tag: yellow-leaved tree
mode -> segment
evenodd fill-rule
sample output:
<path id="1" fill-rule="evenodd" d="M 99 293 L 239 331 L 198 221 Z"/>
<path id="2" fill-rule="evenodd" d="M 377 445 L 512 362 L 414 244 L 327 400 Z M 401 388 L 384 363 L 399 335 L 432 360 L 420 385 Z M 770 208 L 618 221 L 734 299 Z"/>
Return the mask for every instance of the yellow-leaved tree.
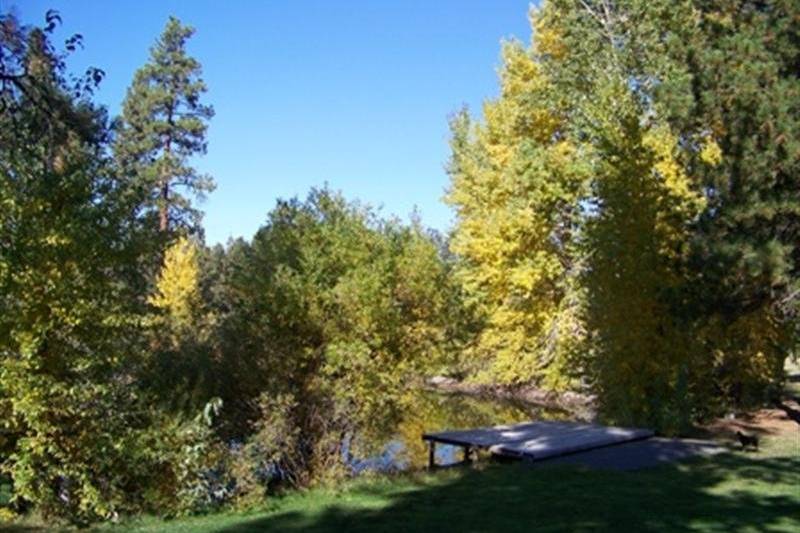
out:
<path id="1" fill-rule="evenodd" d="M 580 281 L 586 292 L 585 324 L 588 330 L 591 348 L 585 353 L 586 369 L 600 400 L 601 410 L 609 421 L 624 424 L 648 424 L 673 433 L 688 421 L 688 377 L 695 347 L 689 331 L 676 315 L 679 294 L 686 281 L 684 266 L 687 259 L 689 229 L 704 207 L 704 200 L 680 162 L 678 140 L 669 128 L 655 121 L 643 120 L 646 110 L 620 76 L 596 82 L 594 103 L 584 107 L 585 121 L 581 130 L 592 150 L 592 209 L 586 212 L 583 243 L 586 266 Z"/>
<path id="2" fill-rule="evenodd" d="M 164 252 L 163 264 L 155 283 L 155 290 L 147 300 L 154 309 L 148 320 L 148 337 L 151 347 L 151 354 L 143 371 L 143 378 L 156 393 L 163 405 L 176 412 L 195 413 L 212 399 L 219 396 L 218 385 L 221 380 L 216 361 L 217 355 L 214 342 L 215 314 L 209 310 L 201 290 L 201 279 L 200 246 L 188 237 L 179 237 Z"/>
<path id="3" fill-rule="evenodd" d="M 500 97 L 484 105 L 482 121 L 475 123 L 463 112 L 453 122 L 450 201 L 458 216 L 451 247 L 461 260 L 459 279 L 486 321 L 467 358 L 475 363 L 478 378 L 507 383 L 534 382 L 548 388 L 568 387 L 578 375 L 599 395 L 602 412 L 612 421 L 649 424 L 675 432 L 688 417 L 689 377 L 705 370 L 695 363 L 696 343 L 678 311 L 687 281 L 690 233 L 707 202 L 689 161 L 693 158 L 713 166 L 723 156 L 712 138 L 674 131 L 655 92 L 685 82 L 684 72 L 658 40 L 658 19 L 679 31 L 692 10 L 685 2 L 674 8 L 631 1 L 627 19 L 591 6 L 595 4 L 553 0 L 532 14 L 533 43 L 528 49 L 515 42 L 503 46 Z M 653 40 L 648 50 L 630 36 L 634 30 Z M 651 18 L 633 16 L 640 12 Z"/>
<path id="4" fill-rule="evenodd" d="M 574 281 L 578 266 L 575 253 L 576 219 L 580 213 L 579 199 L 584 195 L 586 174 L 580 146 L 564 136 L 565 104 L 541 66 L 541 57 L 563 54 L 556 35 L 551 33 L 544 46 L 527 49 L 516 41 L 503 45 L 500 97 L 483 105 L 484 120 L 474 124 L 465 111 L 452 119 L 451 187 L 446 199 L 456 209 L 457 222 L 450 248 L 462 259 L 457 275 L 486 324 L 468 355 L 477 371 L 478 379 L 510 383 L 538 381 L 554 389 L 569 384 L 568 356 L 582 340 L 582 327 L 576 317 L 580 299 Z"/>
<path id="5" fill-rule="evenodd" d="M 181 338 L 200 324 L 202 303 L 199 284 L 200 276 L 197 245 L 186 237 L 180 237 L 165 252 L 163 266 L 157 280 L 154 294 L 148 300 L 158 311 L 156 322 L 173 345 L 179 343 Z"/>

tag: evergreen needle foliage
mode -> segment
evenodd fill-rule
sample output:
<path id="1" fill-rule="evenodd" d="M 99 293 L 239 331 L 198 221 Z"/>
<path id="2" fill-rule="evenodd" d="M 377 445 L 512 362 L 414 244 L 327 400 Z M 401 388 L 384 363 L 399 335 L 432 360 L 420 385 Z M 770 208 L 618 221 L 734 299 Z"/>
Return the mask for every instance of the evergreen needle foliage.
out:
<path id="1" fill-rule="evenodd" d="M 157 212 L 159 232 L 166 232 L 173 226 L 199 230 L 200 213 L 191 206 L 191 194 L 200 198 L 214 189 L 214 182 L 210 177 L 199 173 L 189 165 L 189 158 L 206 152 L 206 136 L 207 123 L 214 113 L 212 107 L 201 102 L 201 98 L 207 89 L 201 77 L 201 64 L 186 53 L 186 43 L 195 31 L 171 16 L 162 34 L 151 50 L 150 61 L 136 72 L 133 82 L 124 101 L 114 148 L 115 156 L 126 178 L 133 180 L 134 189 L 145 197 L 143 208 Z"/>

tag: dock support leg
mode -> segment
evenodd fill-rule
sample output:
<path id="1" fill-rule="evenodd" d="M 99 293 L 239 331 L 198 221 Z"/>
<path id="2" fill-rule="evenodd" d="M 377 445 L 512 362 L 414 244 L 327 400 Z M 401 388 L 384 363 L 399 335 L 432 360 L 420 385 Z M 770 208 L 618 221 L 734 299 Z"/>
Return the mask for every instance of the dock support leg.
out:
<path id="1" fill-rule="evenodd" d="M 435 441 L 429 439 L 428 443 L 429 447 L 428 460 L 428 469 L 432 469 L 436 466 L 435 461 L 435 451 L 436 445 Z"/>
<path id="2" fill-rule="evenodd" d="M 471 464 L 472 462 L 472 451 L 473 451 L 471 446 L 464 446 L 463 449 L 463 462 L 466 464 Z"/>

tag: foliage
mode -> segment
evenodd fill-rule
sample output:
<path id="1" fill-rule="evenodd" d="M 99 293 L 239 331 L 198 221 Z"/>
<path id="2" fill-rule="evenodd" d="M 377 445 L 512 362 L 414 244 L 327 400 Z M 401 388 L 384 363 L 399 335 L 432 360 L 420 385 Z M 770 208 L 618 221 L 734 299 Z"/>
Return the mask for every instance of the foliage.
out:
<path id="1" fill-rule="evenodd" d="M 781 380 L 782 361 L 797 343 L 797 186 L 793 184 L 798 151 L 791 144 L 796 137 L 798 79 L 791 71 L 797 60 L 797 3 L 593 1 L 551 0 L 533 13 L 534 40 L 530 49 L 513 42 L 504 46 L 499 98 L 483 107 L 483 121 L 474 125 L 464 112 L 453 121 L 452 189 L 447 197 L 459 214 L 451 248 L 463 259 L 458 275 L 466 292 L 484 313 L 486 325 L 477 340 L 474 356 L 488 361 L 489 378 L 508 382 L 535 381 L 552 388 L 568 384 L 576 375 L 593 388 L 609 421 L 649 424 L 669 432 L 680 431 L 693 419 L 733 404 L 762 400 Z"/>
<path id="2" fill-rule="evenodd" d="M 137 285 L 135 269 L 130 269 L 134 240 L 123 221 L 128 205 L 121 198 L 103 152 L 109 135 L 103 110 L 92 106 L 85 92 L 78 91 L 65 79 L 63 58 L 48 41 L 58 18 L 50 12 L 45 29 L 20 27 L 14 17 L 2 16 L 2 71 L 11 81 L 3 86 L 0 120 L 0 279 L 0 400 L 2 411 L 4 470 L 13 477 L 16 504 L 33 501 L 44 515 L 66 515 L 78 520 L 107 517 L 127 508 L 136 466 L 130 461 L 132 430 L 142 423 L 133 406 L 138 402 L 129 385 L 139 343 L 136 333 L 137 296 L 129 291 Z"/>
<path id="3" fill-rule="evenodd" d="M 204 297 L 202 285 L 203 279 L 200 268 L 201 250 L 196 242 L 185 237 L 180 237 L 165 251 L 162 267 L 155 282 L 155 286 L 148 299 L 151 309 L 145 320 L 146 324 L 143 333 L 147 339 L 150 349 L 142 368 L 139 378 L 142 389 L 159 401 L 161 407 L 180 417 L 192 415 L 204 406 L 217 393 L 214 383 L 229 371 L 214 364 L 214 339 L 216 335 L 217 317 Z"/>
<path id="4" fill-rule="evenodd" d="M 205 135 L 208 121 L 213 115 L 213 107 L 201 103 L 200 98 L 207 89 L 201 77 L 201 64 L 186 53 L 186 43 L 195 30 L 182 25 L 178 19 L 170 17 L 162 34 L 151 51 L 150 61 L 137 71 L 123 104 L 123 113 L 118 125 L 118 133 L 114 148 L 115 156 L 126 178 L 133 180 L 135 191 L 144 197 L 144 213 L 158 211 L 158 226 L 161 233 L 167 232 L 171 224 L 180 228 L 199 229 L 199 212 L 192 207 L 190 199 L 179 192 L 178 187 L 200 197 L 214 189 L 213 179 L 201 174 L 189 165 L 189 158 L 206 152 Z"/>
<path id="5" fill-rule="evenodd" d="M 305 202 L 280 201 L 254 239 L 237 251 L 229 282 L 230 312 L 221 319 L 221 365 L 235 382 L 222 385 L 219 395 L 234 409 L 237 396 L 293 399 L 284 407 L 287 426 L 297 433 L 297 441 L 282 448 L 278 466 L 291 482 L 303 484 L 342 467 L 341 447 L 346 437 L 355 432 L 379 431 L 394 421 L 398 398 L 409 381 L 445 357 L 450 283 L 436 246 L 418 227 L 379 222 L 369 210 L 348 203 L 328 190 L 315 190 Z M 257 420 L 259 415 L 252 406 L 239 404 L 240 412 L 225 415 L 236 420 Z"/>
<path id="6" fill-rule="evenodd" d="M 453 132 L 451 168 L 452 184 L 447 200 L 456 207 L 458 222 L 451 245 L 462 261 L 457 274 L 465 289 L 485 316 L 485 325 L 473 350 L 476 356 L 490 361 L 488 379 L 508 383 L 539 380 L 551 387 L 563 387 L 569 384 L 567 362 L 569 353 L 579 344 L 582 333 L 580 325 L 570 318 L 575 312 L 574 284 L 569 280 L 578 267 L 575 251 L 575 228 L 579 200 L 586 183 L 585 168 L 575 144 L 557 135 L 562 119 L 561 102 L 533 53 L 515 42 L 504 45 L 500 98 L 484 106 L 485 124 L 472 124 L 464 111 L 451 122 Z"/>
<path id="7" fill-rule="evenodd" d="M 150 304 L 156 308 L 168 329 L 178 336 L 190 332 L 195 333 L 198 326 L 199 313 L 201 302 L 199 279 L 198 253 L 195 245 L 185 237 L 181 237 L 166 251 L 162 270 L 156 282 L 156 290 L 149 300 Z"/>
<path id="8" fill-rule="evenodd" d="M 250 507 L 260 504 L 266 495 L 269 484 L 285 480 L 296 484 L 300 481 L 295 476 L 302 471 L 299 465 L 292 463 L 293 459 L 300 456 L 297 452 L 300 439 L 300 428 L 292 424 L 291 413 L 299 407 L 293 397 L 284 395 L 273 397 L 265 392 L 258 400 L 259 415 L 246 442 L 236 448 L 231 455 L 231 474 L 235 480 L 235 502 L 238 507 Z"/>

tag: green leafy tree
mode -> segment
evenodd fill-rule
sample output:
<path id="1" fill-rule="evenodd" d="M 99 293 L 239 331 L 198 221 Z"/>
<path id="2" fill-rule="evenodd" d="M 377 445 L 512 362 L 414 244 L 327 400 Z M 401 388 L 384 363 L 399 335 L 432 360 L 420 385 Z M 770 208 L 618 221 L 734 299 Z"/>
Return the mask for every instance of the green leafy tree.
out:
<path id="1" fill-rule="evenodd" d="M 190 196 L 201 198 L 215 187 L 210 176 L 201 174 L 188 163 L 191 158 L 206 151 L 206 138 L 207 122 L 213 115 L 213 108 L 200 102 L 206 87 L 201 77 L 201 64 L 186 52 L 186 43 L 195 31 L 171 16 L 162 34 L 152 49 L 150 61 L 137 71 L 123 104 L 123 110 L 114 147 L 114 153 L 125 177 L 133 181 L 133 190 L 145 197 L 145 211 L 157 212 L 159 232 L 166 233 L 171 225 L 199 229 L 199 212 L 193 208 Z"/>
<path id="2" fill-rule="evenodd" d="M 219 393 L 228 408 L 242 410 L 227 415 L 238 421 L 273 420 L 252 436 L 263 447 L 278 451 L 278 463 L 294 483 L 305 484 L 331 473 L 343 471 L 342 448 L 348 441 L 352 453 L 368 432 L 383 432 L 399 418 L 401 396 L 412 379 L 446 359 L 450 343 L 449 307 L 452 303 L 447 268 L 434 241 L 420 227 L 380 221 L 371 212 L 325 190 L 315 190 L 305 202 L 281 201 L 251 242 L 233 247 L 226 289 L 229 311 L 221 320 L 220 363 L 229 381 Z M 286 439 L 277 442 L 271 428 L 277 425 L 293 428 L 277 436 Z M 243 404 L 242 398 L 260 398 L 263 416 L 256 405 Z"/>
<path id="3" fill-rule="evenodd" d="M 22 27 L 12 16 L 0 17 L 0 73 L 3 85 L 0 94 L 0 278 L 0 400 L 4 438 L 3 469 L 13 480 L 15 502 L 32 502 L 44 516 L 66 516 L 76 521 L 110 517 L 133 506 L 134 486 L 142 479 L 130 456 L 136 448 L 134 430 L 144 422 L 133 407 L 138 400 L 130 384 L 136 367 L 134 355 L 141 346 L 137 328 L 138 296 L 131 289 L 137 286 L 132 247 L 136 240 L 123 220 L 129 209 L 106 158 L 109 133 L 103 109 L 93 106 L 84 87 L 94 86 L 94 71 L 76 86 L 67 82 L 63 56 L 49 41 L 59 18 L 49 11 L 45 28 Z"/>

